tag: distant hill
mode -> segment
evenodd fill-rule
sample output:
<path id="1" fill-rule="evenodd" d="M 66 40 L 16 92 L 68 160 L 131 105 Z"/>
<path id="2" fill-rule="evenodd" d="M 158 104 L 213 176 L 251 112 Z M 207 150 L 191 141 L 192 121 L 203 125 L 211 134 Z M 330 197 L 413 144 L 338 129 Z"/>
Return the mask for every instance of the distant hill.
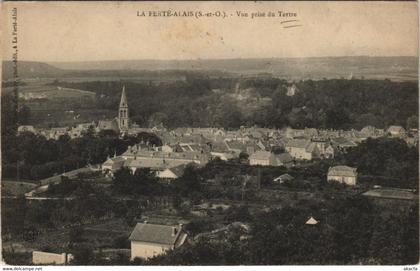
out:
<path id="1" fill-rule="evenodd" d="M 356 57 L 328 57 L 306 58 L 278 58 L 256 59 L 223 59 L 205 60 L 201 59 L 195 60 L 145 60 L 103 61 L 73 62 L 66 62 L 48 63 L 62 69 L 85 70 L 107 70 L 111 69 L 116 70 L 163 70 L 167 69 L 182 70 L 217 70 L 234 73 L 247 74 L 269 73 L 276 76 L 292 80 L 309 79 L 336 78 L 362 77 L 373 79 L 382 79 L 386 78 L 396 80 L 417 80 L 418 68 L 418 57 L 378 57 L 358 56 Z"/>
<path id="2" fill-rule="evenodd" d="M 84 62 L 73 62 L 70 64 L 81 68 L 66 68 L 67 64 L 61 65 L 57 65 L 55 62 L 54 65 L 40 62 L 28 61 L 18 61 L 18 76 L 23 79 L 32 78 L 55 78 L 59 79 L 68 78 L 81 78 L 81 80 L 104 80 L 114 81 L 125 77 L 128 78 L 132 78 L 150 80 L 170 79 L 181 80 L 187 76 L 204 76 L 229 77 L 234 75 L 223 71 L 207 69 L 203 71 L 199 70 L 186 69 L 182 70 L 176 69 L 141 69 L 121 68 L 118 66 L 108 65 L 109 69 L 98 69 L 93 66 L 90 68 L 84 68 Z M 13 63 L 10 61 L 3 61 L 2 64 L 3 69 L 2 80 L 14 79 L 13 70 Z"/>
<path id="3" fill-rule="evenodd" d="M 61 69 L 42 62 L 26 61 L 18 61 L 18 76 L 22 78 L 34 78 L 38 77 L 42 78 L 47 77 L 60 77 L 66 72 Z M 13 71 L 13 63 L 10 61 L 2 61 L 2 80 L 6 80 L 14 78 Z"/>
<path id="4" fill-rule="evenodd" d="M 56 78 L 75 77 L 81 78 L 86 77 L 94 78 L 99 77 L 156 77 L 168 76 L 177 77 L 194 73 L 206 74 L 215 76 L 250 75 L 268 74 L 289 80 L 333 78 L 347 78 L 351 77 L 373 79 L 387 79 L 398 81 L 418 80 L 418 57 L 375 57 L 359 56 L 357 57 L 329 57 L 307 58 L 283 58 L 249 59 L 177 60 L 127 60 L 72 62 L 55 62 L 47 63 L 24 61 L 18 62 L 19 76 L 23 78 L 48 77 Z M 3 65 L 3 79 L 12 78 L 13 67 L 11 62 L 5 61 Z"/>

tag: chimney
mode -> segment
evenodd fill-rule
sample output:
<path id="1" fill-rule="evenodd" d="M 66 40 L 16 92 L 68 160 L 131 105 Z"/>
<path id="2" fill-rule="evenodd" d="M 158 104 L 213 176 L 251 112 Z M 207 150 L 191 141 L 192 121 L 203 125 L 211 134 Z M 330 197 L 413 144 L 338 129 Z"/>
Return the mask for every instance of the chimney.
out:
<path id="1" fill-rule="evenodd" d="M 177 232 L 178 232 L 176 227 L 174 227 L 176 226 L 172 227 L 172 237 L 176 236 Z"/>

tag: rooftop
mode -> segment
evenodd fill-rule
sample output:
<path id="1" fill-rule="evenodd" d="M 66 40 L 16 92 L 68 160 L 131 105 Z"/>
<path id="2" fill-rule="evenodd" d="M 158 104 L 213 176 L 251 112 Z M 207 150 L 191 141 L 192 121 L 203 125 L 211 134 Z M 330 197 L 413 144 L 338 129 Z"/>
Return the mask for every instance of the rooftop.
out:
<path id="1" fill-rule="evenodd" d="M 328 171 L 328 175 L 337 175 L 344 176 L 355 177 L 357 174 L 357 168 L 353 168 L 348 166 L 339 165 L 341 166 L 338 166 L 330 167 Z"/>
<path id="2" fill-rule="evenodd" d="M 388 188 L 378 188 L 380 189 L 375 189 L 367 191 L 368 192 L 363 193 L 364 196 L 367 196 L 381 198 L 395 199 L 408 200 L 418 200 L 419 196 L 416 194 L 410 191 L 402 189 Z"/>
<path id="3" fill-rule="evenodd" d="M 175 245 L 179 238 L 185 238 L 185 234 L 182 230 L 182 227 L 179 225 L 173 226 L 156 224 L 138 223 L 137 224 L 130 235 L 129 240 L 134 241 L 139 241 L 144 242 L 161 244 L 168 245 Z"/>
<path id="4" fill-rule="evenodd" d="M 252 159 L 263 160 L 270 159 L 270 158 L 272 155 L 272 153 L 267 151 L 258 151 L 254 153 L 248 158 Z"/>

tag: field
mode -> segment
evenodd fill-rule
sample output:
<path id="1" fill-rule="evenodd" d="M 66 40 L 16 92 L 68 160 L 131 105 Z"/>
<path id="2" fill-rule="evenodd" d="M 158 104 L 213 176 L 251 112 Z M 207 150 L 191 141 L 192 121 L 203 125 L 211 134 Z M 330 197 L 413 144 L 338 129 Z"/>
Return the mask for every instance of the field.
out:
<path id="1" fill-rule="evenodd" d="M 19 86 L 19 98 L 26 100 L 37 99 L 57 99 L 80 98 L 84 96 L 89 96 L 87 97 L 94 98 L 95 93 L 87 91 L 75 89 L 56 87 L 57 86 L 52 86 L 36 83 L 31 83 L 24 86 Z M 8 93 L 12 91 L 12 87 L 7 87 L 9 88 L 4 88 L 4 92 Z"/>
<path id="2" fill-rule="evenodd" d="M 8 181 L 2 180 L 2 195 L 5 196 L 15 196 L 25 194 L 25 193 L 30 191 L 35 188 L 38 185 L 30 182 L 12 181 Z"/>

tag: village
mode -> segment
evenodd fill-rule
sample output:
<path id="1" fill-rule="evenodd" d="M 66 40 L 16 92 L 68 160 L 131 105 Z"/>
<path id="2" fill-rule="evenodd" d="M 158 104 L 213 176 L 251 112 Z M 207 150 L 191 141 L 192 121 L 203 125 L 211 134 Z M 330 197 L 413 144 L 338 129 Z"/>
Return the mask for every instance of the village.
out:
<path id="1" fill-rule="evenodd" d="M 401 126 L 391 126 L 386 130 L 368 126 L 360 130 L 325 130 L 312 128 L 298 129 L 287 128 L 275 129 L 242 126 L 237 131 L 220 128 L 198 128 L 188 127 L 169 130 L 162 125 L 149 128 L 143 128 L 130 121 L 129 104 L 123 86 L 117 118 L 109 120 L 102 120 L 79 124 L 74 127 L 38 128 L 29 125 L 19 126 L 17 130 L 18 134 L 30 133 L 40 135 L 49 140 L 58 140 L 64 137 L 76 139 L 86 135 L 109 134 L 121 138 L 143 134 L 158 138 L 158 143 L 143 139 L 118 153 L 116 149 L 103 162 L 68 171 L 57 172 L 26 190 L 24 196 L 29 201 L 36 202 L 77 200 L 74 193 L 64 196 L 53 192 L 61 187 L 67 189 L 71 180 L 78 182 L 85 180 L 106 189 L 114 188 L 128 178 L 143 178 L 156 180 L 168 189 L 177 189 L 171 200 L 165 193 L 143 193 L 148 189 L 154 190 L 145 183 L 140 207 L 133 207 L 142 210 L 128 225 L 111 227 L 124 245 L 111 249 L 100 249 L 101 256 L 112 262 L 117 257 L 129 257 L 132 263 L 143 263 L 182 247 L 187 243 L 196 242 L 204 237 L 214 241 L 227 238 L 235 232 L 240 232 L 239 240 L 247 240 L 251 232 L 249 220 L 242 217 L 244 212 L 246 217 L 271 208 L 287 205 L 296 206 L 307 201 L 322 202 L 327 197 L 338 197 L 360 195 L 393 205 L 395 200 L 404 209 L 418 200 L 415 187 L 407 188 L 393 187 L 377 182 L 360 181 L 360 174 L 357 167 L 339 162 L 343 159 L 336 160 L 367 140 L 386 138 L 402 140 L 409 146 L 418 146 L 418 130 L 407 130 Z M 75 256 L 65 249 L 43 249 L 39 246 L 32 251 L 31 264 L 70 264 Z M 230 196 L 225 193 L 224 200 L 220 200 L 220 196 L 201 196 L 192 188 L 196 185 L 187 176 L 193 175 L 200 170 L 204 176 L 210 171 L 218 170 L 211 178 L 201 180 L 207 188 L 198 191 L 209 194 L 211 190 L 223 191 L 225 186 L 232 190 Z M 304 225 L 313 226 L 323 222 L 321 213 L 310 211 L 305 217 Z M 89 219 L 84 230 L 93 233 L 104 232 L 113 214 L 105 224 L 97 226 Z M 133 200 L 134 195 L 120 194 L 118 201 Z M 20 250 L 10 245 L 6 251 Z M 138 189 L 130 184 L 125 184 L 129 189 Z M 122 237 L 118 234 L 128 232 L 129 236 Z M 327 188 L 321 183 L 331 183 L 331 187 Z M 315 167 L 316 174 L 307 171 Z M 236 217 L 226 222 L 226 216 Z M 194 223 L 199 224 L 199 230 L 195 229 Z M 227 182 L 235 183 L 231 189 Z M 322 178 L 316 180 L 317 173 Z M 203 223 L 210 226 L 203 228 Z"/>

